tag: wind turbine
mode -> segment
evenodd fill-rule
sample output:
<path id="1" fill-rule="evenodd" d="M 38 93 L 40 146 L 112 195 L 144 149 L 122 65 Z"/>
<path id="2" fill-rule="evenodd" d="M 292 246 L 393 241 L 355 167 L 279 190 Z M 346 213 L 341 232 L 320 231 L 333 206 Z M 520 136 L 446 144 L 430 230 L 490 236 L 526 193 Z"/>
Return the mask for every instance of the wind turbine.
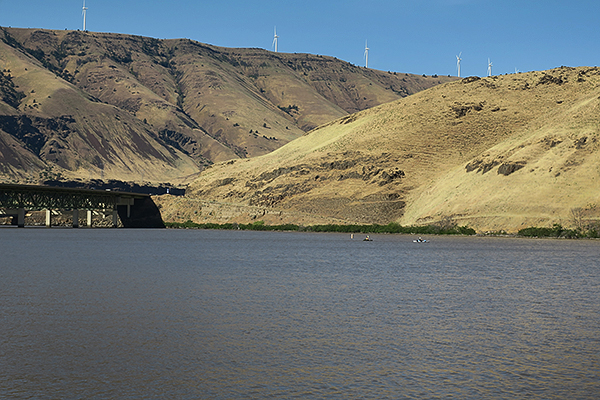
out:
<path id="1" fill-rule="evenodd" d="M 458 77 L 462 76 L 461 75 L 461 67 L 460 63 L 462 59 L 461 59 L 460 55 L 461 57 L 462 52 L 460 52 L 459 55 L 456 56 L 457 60 Z"/>
<path id="2" fill-rule="evenodd" d="M 492 75 L 492 68 L 493 64 L 491 62 L 489 58 L 488 59 L 488 77 L 491 77 Z"/>
<path id="3" fill-rule="evenodd" d="M 88 8 L 85 5 L 85 0 L 83 0 L 83 7 L 82 11 L 83 19 L 83 30 L 85 33 L 86 29 L 86 16 Z"/>
<path id="4" fill-rule="evenodd" d="M 369 49 L 367 45 L 367 41 L 365 41 L 365 50 L 364 55 L 366 62 L 365 67 L 368 68 L 368 55 Z"/>
<path id="5" fill-rule="evenodd" d="M 274 47 L 274 51 L 277 52 L 278 52 L 278 35 L 276 33 L 276 26 L 274 29 L 274 38 L 272 46 Z"/>

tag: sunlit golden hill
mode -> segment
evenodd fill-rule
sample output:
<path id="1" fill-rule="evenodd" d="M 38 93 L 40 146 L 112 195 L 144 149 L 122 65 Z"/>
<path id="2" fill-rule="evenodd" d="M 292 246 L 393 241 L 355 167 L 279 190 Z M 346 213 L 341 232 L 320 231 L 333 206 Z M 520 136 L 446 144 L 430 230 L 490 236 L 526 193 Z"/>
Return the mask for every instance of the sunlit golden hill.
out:
<path id="1" fill-rule="evenodd" d="M 600 216 L 600 68 L 572 68 L 562 67 L 553 70 L 483 78 L 473 77 L 437 86 L 403 99 L 344 117 L 319 128 L 265 156 L 222 163 L 204 171 L 192 185 L 184 199 L 161 198 L 164 216 L 172 221 L 217 222 L 247 222 L 259 219 L 271 224 L 286 223 L 305 224 L 331 222 L 346 223 L 457 224 L 470 226 L 479 231 L 515 231 L 526 226 L 548 226 L 554 223 L 570 226 L 597 222 Z"/>
<path id="2" fill-rule="evenodd" d="M 267 154 L 318 126 L 354 112 L 395 100 L 455 78 L 391 73 L 361 68 L 334 58 L 316 55 L 275 53 L 260 49 L 232 49 L 208 45 L 185 39 L 162 40 L 121 34 L 6 28 L 0 28 L 0 173 L 3 180 L 34 180 L 41 176 L 55 176 L 59 174 L 71 179 L 107 178 L 124 180 L 173 181 L 196 174 L 211 163 Z"/>

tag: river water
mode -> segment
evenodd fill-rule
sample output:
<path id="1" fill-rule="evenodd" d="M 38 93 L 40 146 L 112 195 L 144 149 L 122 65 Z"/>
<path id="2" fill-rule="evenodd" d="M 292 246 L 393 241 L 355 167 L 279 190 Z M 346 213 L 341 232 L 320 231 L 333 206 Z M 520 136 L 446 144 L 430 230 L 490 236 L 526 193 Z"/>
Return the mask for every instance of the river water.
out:
<path id="1" fill-rule="evenodd" d="M 366 398 L 420 399 L 443 398 L 472 399 L 597 399 L 600 393 L 600 241 L 589 241 L 462 237 L 431 237 L 429 243 L 413 243 L 414 236 L 374 234 L 372 243 L 340 234 L 321 234 L 230 231 L 22 228 L 0 228 L 0 398 L 31 399 L 167 399 Z"/>

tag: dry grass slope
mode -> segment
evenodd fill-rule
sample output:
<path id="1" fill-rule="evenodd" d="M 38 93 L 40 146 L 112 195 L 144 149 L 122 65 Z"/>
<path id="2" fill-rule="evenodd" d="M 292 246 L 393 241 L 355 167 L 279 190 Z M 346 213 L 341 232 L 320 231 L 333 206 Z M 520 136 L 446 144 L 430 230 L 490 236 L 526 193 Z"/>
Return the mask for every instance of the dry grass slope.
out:
<path id="1" fill-rule="evenodd" d="M 528 225 L 548 226 L 557 223 L 565 225 L 597 223 L 600 216 L 598 204 L 600 105 L 600 68 L 561 68 L 553 70 L 483 78 L 472 77 L 434 87 L 403 99 L 350 115 L 329 123 L 265 156 L 219 164 L 203 172 L 193 184 L 185 201 L 205 202 L 177 215 L 166 196 L 161 201 L 165 215 L 175 221 L 189 219 L 195 222 L 247 222 L 257 218 L 273 223 L 303 223 L 295 213 L 326 221 L 369 223 L 399 222 L 404 225 L 434 223 L 469 225 L 479 231 L 515 231 Z"/>

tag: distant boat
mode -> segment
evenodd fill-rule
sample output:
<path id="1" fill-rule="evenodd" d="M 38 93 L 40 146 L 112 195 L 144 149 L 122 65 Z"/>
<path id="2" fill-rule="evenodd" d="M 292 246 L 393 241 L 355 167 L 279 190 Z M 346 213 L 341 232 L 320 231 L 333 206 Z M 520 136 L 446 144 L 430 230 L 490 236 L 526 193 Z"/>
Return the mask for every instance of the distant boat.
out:
<path id="1" fill-rule="evenodd" d="M 423 239 L 420 237 L 419 238 L 412 241 L 415 243 L 427 243 L 428 241 L 429 240 Z"/>
<path id="2" fill-rule="evenodd" d="M 372 239 L 368 236 L 367 236 L 362 240 L 365 241 L 372 241 Z"/>

